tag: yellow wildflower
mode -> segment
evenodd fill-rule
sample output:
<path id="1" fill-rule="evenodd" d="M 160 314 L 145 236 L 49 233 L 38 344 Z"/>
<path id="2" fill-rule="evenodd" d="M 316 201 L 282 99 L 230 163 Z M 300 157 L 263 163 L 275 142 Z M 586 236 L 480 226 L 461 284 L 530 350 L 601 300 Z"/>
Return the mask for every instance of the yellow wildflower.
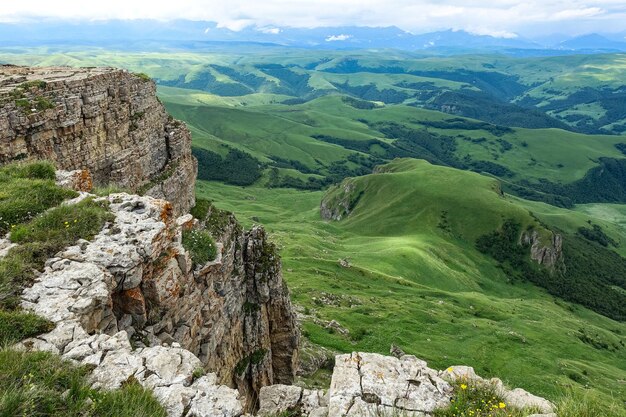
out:
<path id="1" fill-rule="evenodd" d="M 501 401 L 498 405 L 498 407 L 502 409 L 506 407 L 506 404 L 502 402 Z"/>
<path id="2" fill-rule="evenodd" d="M 462 387 L 460 388 L 464 390 L 467 389 L 467 385 L 465 384 L 461 384 L 460 387 Z"/>

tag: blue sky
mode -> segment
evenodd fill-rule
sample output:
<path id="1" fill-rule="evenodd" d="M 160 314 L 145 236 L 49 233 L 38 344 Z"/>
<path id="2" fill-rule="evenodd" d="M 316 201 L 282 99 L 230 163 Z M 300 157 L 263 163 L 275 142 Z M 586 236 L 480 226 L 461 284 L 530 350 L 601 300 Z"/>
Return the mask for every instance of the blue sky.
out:
<path id="1" fill-rule="evenodd" d="M 626 32 L 626 0 L 493 0 L 489 1 L 467 0 L 245 0 L 116 0 L 95 1 L 74 0 L 0 0 L 0 21 L 17 21 L 37 19 L 44 17 L 80 19 L 133 19 L 137 18 L 166 19 L 178 18 L 215 21 L 221 26 L 236 30 L 250 25 L 277 32 L 280 27 L 305 27 L 350 25 L 365 26 L 385 26 L 394 25 L 406 30 L 418 33 L 449 28 L 467 30 L 474 33 L 510 37 L 520 33 L 528 37 L 553 33 L 578 34 L 593 32 Z"/>

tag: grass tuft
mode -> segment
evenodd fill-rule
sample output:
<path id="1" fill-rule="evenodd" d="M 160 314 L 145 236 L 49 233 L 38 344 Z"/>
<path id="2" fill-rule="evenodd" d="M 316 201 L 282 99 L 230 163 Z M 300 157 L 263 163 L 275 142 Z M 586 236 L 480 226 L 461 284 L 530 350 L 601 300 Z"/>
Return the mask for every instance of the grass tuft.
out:
<path id="1" fill-rule="evenodd" d="M 59 187 L 54 183 L 55 175 L 54 167 L 50 164 L 45 162 L 38 162 L 27 164 L 11 164 L 0 168 L 0 234 L 4 234 L 20 223 L 27 221 L 46 210 L 57 205 L 64 200 L 76 196 L 76 192 Z"/>
<path id="2" fill-rule="evenodd" d="M 196 199 L 196 203 L 194 207 L 189 212 L 197 219 L 202 221 L 206 218 L 212 206 L 211 201 L 204 199 Z"/>
<path id="3" fill-rule="evenodd" d="M 626 417 L 626 409 L 623 399 L 621 405 L 618 399 L 607 400 L 606 398 L 600 399 L 593 391 L 581 392 L 569 391 L 561 396 L 557 404 L 556 414 L 560 417 L 596 417 L 600 416 L 607 417 Z"/>
<path id="4" fill-rule="evenodd" d="M 215 259 L 217 255 L 217 249 L 214 240 L 208 232 L 201 230 L 192 230 L 188 231 L 183 231 L 182 240 L 183 247 L 190 252 L 193 262 L 198 265 L 202 265 Z"/>
<path id="5" fill-rule="evenodd" d="M 19 311 L 6 311 L 0 310 L 0 346 L 10 345 L 26 338 L 50 331 L 54 328 L 53 323 L 35 314 Z"/>
<path id="6" fill-rule="evenodd" d="M 142 81 L 147 82 L 151 81 L 152 80 L 150 76 L 144 73 L 135 73 L 132 75 L 134 75 L 142 80 Z"/>
<path id="7" fill-rule="evenodd" d="M 103 417 L 166 417 L 166 413 L 151 393 L 135 383 L 128 384 L 116 391 L 104 392 L 91 389 L 87 378 L 88 373 L 85 368 L 75 366 L 59 357 L 46 352 L 22 352 L 3 348 L 0 352 L 0 416 L 61 416 L 80 417 L 84 416 Z"/>
<path id="8" fill-rule="evenodd" d="M 78 239 L 91 239 L 100 231 L 104 223 L 113 219 L 113 215 L 108 212 L 105 204 L 88 199 L 74 205 L 66 205 L 57 207 L 39 216 L 26 224 L 16 226 L 11 233 L 11 241 L 15 243 L 26 243 L 43 242 L 54 243 L 58 247 L 70 245 Z"/>

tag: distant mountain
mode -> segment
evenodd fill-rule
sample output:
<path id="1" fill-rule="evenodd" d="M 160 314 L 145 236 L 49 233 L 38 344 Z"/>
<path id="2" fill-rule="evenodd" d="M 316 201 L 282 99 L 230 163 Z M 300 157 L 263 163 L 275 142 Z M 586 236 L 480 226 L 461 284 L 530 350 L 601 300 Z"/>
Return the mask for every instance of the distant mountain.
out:
<path id="1" fill-rule="evenodd" d="M 518 37 L 513 37 L 507 38 L 473 34 L 462 30 L 447 30 L 417 35 L 413 36 L 414 41 L 423 48 L 438 48 L 442 47 L 449 48 L 454 47 L 477 48 L 539 48 L 538 43 Z"/>
<path id="2" fill-rule="evenodd" d="M 595 34 L 569 39 L 565 34 L 532 41 L 511 33 L 510 37 L 501 37 L 474 34 L 463 30 L 449 30 L 420 34 L 414 34 L 394 26 L 384 27 L 362 27 L 354 26 L 307 28 L 297 28 L 269 26 L 265 27 L 250 26 L 237 31 L 220 26 L 215 22 L 180 20 L 165 21 L 145 20 L 71 21 L 59 20 L 45 20 L 19 23 L 0 23 L 0 46 L 54 45 L 52 44 L 113 46 L 128 49 L 145 49 L 150 50 L 168 47 L 194 49 L 204 46 L 198 42 L 248 42 L 298 47 L 312 47 L 321 49 L 392 48 L 411 51 L 429 51 L 445 53 L 470 52 L 504 52 L 510 54 L 546 55 L 548 51 L 587 51 L 626 50 L 626 42 L 621 42 L 623 35 L 617 34 L 611 39 Z"/>
<path id="3" fill-rule="evenodd" d="M 557 45 L 559 49 L 582 50 L 595 50 L 599 51 L 603 50 L 612 51 L 626 51 L 626 42 L 612 40 L 598 34 L 595 33 L 591 34 L 580 36 L 564 41 Z"/>

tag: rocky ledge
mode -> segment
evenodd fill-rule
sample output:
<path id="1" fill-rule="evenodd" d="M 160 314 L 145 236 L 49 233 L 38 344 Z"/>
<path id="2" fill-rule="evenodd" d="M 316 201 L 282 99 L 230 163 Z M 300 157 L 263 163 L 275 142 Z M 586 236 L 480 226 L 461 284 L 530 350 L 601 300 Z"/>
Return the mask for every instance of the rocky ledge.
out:
<path id="1" fill-rule="evenodd" d="M 0 67 L 0 164 L 18 160 L 42 159 L 51 161 L 62 170 L 89 169 L 96 185 L 113 185 L 132 191 L 170 201 L 178 214 L 186 213 L 194 205 L 194 187 L 197 170 L 197 164 L 191 153 L 191 136 L 185 125 L 171 118 L 156 96 L 156 86 L 149 78 L 112 68 L 22 67 L 4 65 Z"/>
<path id="2" fill-rule="evenodd" d="M 465 366 L 453 366 L 441 372 L 428 367 L 426 362 L 409 355 L 404 355 L 399 358 L 370 353 L 354 352 L 353 354 L 337 355 L 330 388 L 328 392 L 303 389 L 295 386 L 273 385 L 261 389 L 259 416 L 267 417 L 288 413 L 310 417 L 366 417 L 375 416 L 430 417 L 436 409 L 448 406 L 452 398 L 452 389 L 451 382 L 460 379 L 480 384 L 490 384 L 508 405 L 523 409 L 535 409 L 547 414 L 528 414 L 536 416 L 555 417 L 552 413 L 554 407 L 549 401 L 531 394 L 521 389 L 508 390 L 498 378 L 486 380 L 476 375 L 473 368 Z"/>
<path id="3" fill-rule="evenodd" d="M 47 261 L 45 270 L 23 294 L 22 307 L 53 321 L 57 325 L 51 332 L 22 342 L 22 348 L 49 351 L 76 362 L 93 368 L 92 382 L 95 387 L 114 389 L 133 379 L 154 391 L 171 416 L 238 416 L 257 407 L 259 391 L 262 386 L 278 383 L 290 384 L 295 373 L 299 335 L 288 294 L 280 273 L 280 262 L 260 227 L 245 233 L 228 214 L 199 221 L 188 215 L 179 218 L 173 217 L 171 204 L 163 200 L 120 193 L 104 198 L 115 217 L 91 242 L 80 241 Z M 194 265 L 189 253 L 181 244 L 182 230 L 201 227 L 211 219 L 218 250 L 218 258 L 204 265 Z M 89 197 L 85 192 L 78 199 Z"/>

